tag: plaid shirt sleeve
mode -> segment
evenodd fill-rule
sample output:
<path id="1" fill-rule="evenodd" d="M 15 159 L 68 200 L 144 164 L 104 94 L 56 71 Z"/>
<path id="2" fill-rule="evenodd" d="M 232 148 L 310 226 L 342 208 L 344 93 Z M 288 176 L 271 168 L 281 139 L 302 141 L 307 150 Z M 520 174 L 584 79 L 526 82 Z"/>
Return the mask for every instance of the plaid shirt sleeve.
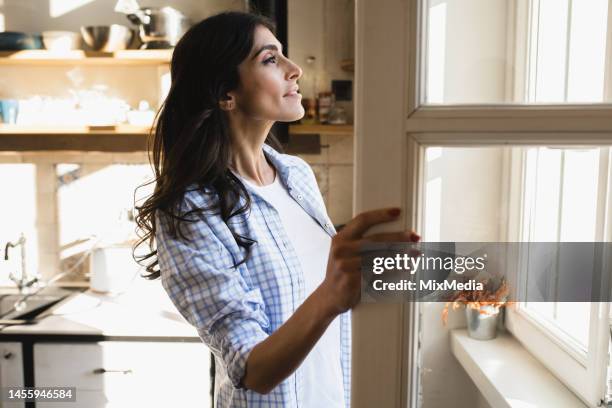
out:
<path id="1" fill-rule="evenodd" d="M 233 268 L 233 258 L 212 231 L 208 221 L 203 217 L 192 223 L 183 223 L 182 230 L 189 241 L 173 237 L 168 232 L 169 219 L 158 212 L 156 238 L 159 264 L 161 272 L 162 284 L 174 304 L 186 320 L 196 327 L 202 340 L 224 363 L 228 376 L 235 388 L 243 388 L 241 381 L 245 371 L 246 361 L 251 350 L 269 335 L 270 322 L 265 312 L 265 306 L 259 289 L 249 287 L 238 270 Z"/>

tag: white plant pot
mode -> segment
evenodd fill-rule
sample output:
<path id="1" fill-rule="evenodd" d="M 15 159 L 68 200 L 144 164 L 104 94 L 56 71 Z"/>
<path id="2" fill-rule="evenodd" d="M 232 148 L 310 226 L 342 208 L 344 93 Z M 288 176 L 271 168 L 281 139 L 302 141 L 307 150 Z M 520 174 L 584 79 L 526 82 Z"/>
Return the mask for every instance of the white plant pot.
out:
<path id="1" fill-rule="evenodd" d="M 481 306 L 480 310 L 470 308 L 466 306 L 466 312 L 468 335 L 472 338 L 480 340 L 489 340 L 495 338 L 497 334 L 497 329 L 498 317 L 500 314 L 500 310 L 498 307 L 486 305 L 487 306 Z"/>

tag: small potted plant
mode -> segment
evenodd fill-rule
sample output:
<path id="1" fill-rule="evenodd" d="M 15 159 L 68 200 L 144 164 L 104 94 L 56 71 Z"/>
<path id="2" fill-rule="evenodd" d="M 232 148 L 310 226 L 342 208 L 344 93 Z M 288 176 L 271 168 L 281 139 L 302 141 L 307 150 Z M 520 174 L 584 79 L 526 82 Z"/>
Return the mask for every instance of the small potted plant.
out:
<path id="1" fill-rule="evenodd" d="M 468 335 L 474 339 L 483 340 L 487 340 L 495 338 L 497 334 L 497 323 L 501 308 L 513 302 L 507 301 L 508 289 L 505 279 L 502 280 L 496 289 L 491 281 L 487 279 L 483 282 L 484 286 L 484 290 L 470 290 L 456 291 L 448 298 L 446 303 L 442 312 L 442 318 L 444 325 L 446 325 L 450 308 L 455 310 L 465 305 L 468 330 Z"/>

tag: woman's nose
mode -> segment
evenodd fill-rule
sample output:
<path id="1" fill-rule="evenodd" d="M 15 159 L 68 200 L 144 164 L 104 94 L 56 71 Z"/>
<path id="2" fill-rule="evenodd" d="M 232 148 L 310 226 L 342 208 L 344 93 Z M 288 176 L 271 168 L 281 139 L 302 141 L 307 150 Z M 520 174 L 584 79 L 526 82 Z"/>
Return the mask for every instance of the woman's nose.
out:
<path id="1" fill-rule="evenodd" d="M 288 79 L 292 79 L 293 80 L 298 79 L 302 76 L 303 72 L 300 66 L 299 66 L 291 61 L 291 60 L 287 59 L 288 63 L 288 72 L 287 70 Z"/>

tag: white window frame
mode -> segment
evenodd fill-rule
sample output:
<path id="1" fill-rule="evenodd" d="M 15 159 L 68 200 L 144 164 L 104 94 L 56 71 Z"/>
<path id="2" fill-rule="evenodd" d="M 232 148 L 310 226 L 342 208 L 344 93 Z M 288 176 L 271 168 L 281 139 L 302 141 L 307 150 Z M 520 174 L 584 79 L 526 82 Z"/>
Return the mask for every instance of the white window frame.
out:
<path id="1" fill-rule="evenodd" d="M 427 106 L 422 104 L 426 80 L 421 82 L 422 62 L 420 56 L 424 49 L 424 22 L 422 18 L 423 0 L 383 0 L 375 2 L 356 0 L 356 73 L 355 176 L 356 196 L 354 214 L 368 208 L 362 202 L 361 186 L 375 186 L 367 194 L 394 199 L 406 210 L 402 227 L 423 230 L 423 214 L 425 148 L 438 146 L 471 147 L 519 145 L 612 146 L 612 105 L 540 105 L 534 106 L 488 105 Z M 417 407 L 419 391 L 419 303 L 407 303 L 402 305 L 388 304 L 361 305 L 353 313 L 353 374 L 352 407 L 385 406 Z M 379 192 L 380 181 L 370 175 L 368 166 L 373 166 L 375 161 L 363 159 L 374 152 L 379 158 L 377 176 L 401 171 L 406 182 L 399 191 Z M 376 98 L 385 98 L 384 110 L 376 108 Z M 392 122 L 401 114 L 405 119 L 402 123 Z M 368 206 L 374 205 L 380 200 L 368 199 Z M 605 74 L 612 77 L 612 68 L 608 67 Z M 516 85 L 510 81 L 505 85 L 511 89 Z M 588 403 L 594 407 L 598 401 L 593 400 Z"/>

